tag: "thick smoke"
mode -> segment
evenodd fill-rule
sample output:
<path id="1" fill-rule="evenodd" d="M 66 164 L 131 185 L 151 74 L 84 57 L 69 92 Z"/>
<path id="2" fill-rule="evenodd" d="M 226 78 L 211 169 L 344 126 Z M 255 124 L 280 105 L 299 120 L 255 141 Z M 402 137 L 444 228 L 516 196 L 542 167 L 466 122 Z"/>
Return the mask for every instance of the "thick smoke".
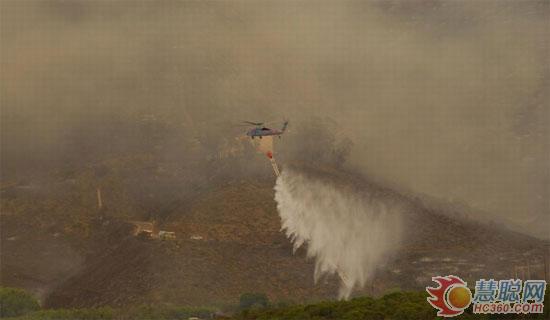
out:
<path id="1" fill-rule="evenodd" d="M 241 132 L 222 129 L 241 120 L 263 121 L 290 118 L 292 124 L 281 145 L 297 139 L 308 142 L 296 147 L 304 158 L 332 157 L 325 147 L 319 150 L 310 146 L 319 135 L 303 136 L 300 130 L 312 116 L 334 118 L 334 125 L 355 146 L 352 151 L 345 142 L 338 151 L 350 150 L 349 163 L 372 176 L 413 191 L 445 200 L 458 201 L 494 214 L 494 221 L 529 222 L 531 231 L 550 219 L 549 127 L 550 39 L 550 1 L 325 1 L 321 4 L 304 1 L 211 1 L 4 1 L 0 1 L 0 166 L 3 180 L 32 171 L 78 166 L 125 155 L 149 153 L 161 157 L 163 169 L 202 161 Z M 280 162 L 289 153 L 278 148 Z M 249 174 L 250 160 L 243 167 L 242 174 Z M 219 170 L 217 162 L 204 171 Z M 240 172 L 226 162 L 232 172 Z"/>
<path id="2" fill-rule="evenodd" d="M 347 299 L 355 288 L 363 287 L 372 277 L 377 268 L 383 264 L 398 247 L 401 236 L 401 216 L 403 209 L 400 205 L 373 193 L 363 192 L 323 179 L 304 174 L 296 170 L 285 169 L 283 173 L 277 180 L 275 198 L 281 219 L 282 229 L 294 244 L 294 250 L 307 243 L 307 256 L 316 260 L 314 277 L 316 282 L 323 275 L 337 274 L 341 280 L 339 297 Z"/>

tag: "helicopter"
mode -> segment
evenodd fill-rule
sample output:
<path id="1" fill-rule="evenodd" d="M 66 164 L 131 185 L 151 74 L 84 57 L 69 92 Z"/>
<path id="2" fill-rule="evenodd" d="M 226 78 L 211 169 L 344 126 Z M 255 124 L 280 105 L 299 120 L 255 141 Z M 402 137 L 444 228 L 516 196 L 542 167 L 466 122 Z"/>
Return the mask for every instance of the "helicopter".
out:
<path id="1" fill-rule="evenodd" d="M 281 136 L 285 131 L 288 125 L 289 121 L 287 120 L 286 122 L 285 120 L 281 129 L 273 129 L 266 127 L 265 127 L 263 122 L 258 122 L 244 121 L 242 122 L 246 124 L 255 126 L 256 127 L 247 131 L 246 135 L 251 137 L 253 139 L 258 136 L 261 140 L 263 136 L 277 136 L 281 139 Z"/>

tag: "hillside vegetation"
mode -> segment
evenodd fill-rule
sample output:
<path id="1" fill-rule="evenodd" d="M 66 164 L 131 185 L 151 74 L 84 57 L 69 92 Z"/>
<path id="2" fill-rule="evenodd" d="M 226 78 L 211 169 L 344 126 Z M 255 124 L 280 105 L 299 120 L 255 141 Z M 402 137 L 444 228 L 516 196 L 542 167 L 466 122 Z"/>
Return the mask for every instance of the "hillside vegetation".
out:
<path id="1" fill-rule="evenodd" d="M 179 149 L 177 157 L 170 152 L 175 142 L 168 125 L 165 131 L 154 128 L 146 144 L 128 152 L 108 153 L 101 158 L 78 164 L 70 162 L 38 174 L 30 174 L 3 181 L 0 189 L 1 241 L 0 261 L 1 285 L 26 289 L 34 294 L 44 306 L 55 308 L 72 308 L 121 307 L 154 304 L 187 305 L 193 306 L 234 304 L 242 293 L 261 291 L 272 301 L 289 300 L 305 304 L 337 297 L 339 278 L 329 275 L 315 283 L 313 277 L 315 260 L 307 258 L 303 249 L 294 253 L 291 243 L 280 231 L 280 220 L 274 199 L 274 176 L 265 155 L 256 153 L 247 140 L 202 136 L 184 141 L 187 153 Z M 431 276 L 456 274 L 470 283 L 481 278 L 511 278 L 519 268 L 528 263 L 531 277 L 543 277 L 544 241 L 479 222 L 464 216 L 463 212 L 440 205 L 435 207 L 421 199 L 372 181 L 344 165 L 349 146 L 345 139 L 340 141 L 320 123 L 296 129 L 296 134 L 312 138 L 306 153 L 297 142 L 283 140 L 280 160 L 282 168 L 292 165 L 303 171 L 310 171 L 331 181 L 352 185 L 366 193 L 378 193 L 406 204 L 406 232 L 403 245 L 389 264 L 381 265 L 365 287 L 354 292 L 356 296 L 380 296 L 389 289 L 420 290 L 431 284 Z M 132 220 L 156 221 L 161 229 L 176 232 L 177 241 L 153 241 L 132 236 Z M 98 208 L 97 189 L 102 195 L 102 209 Z"/>
<path id="2" fill-rule="evenodd" d="M 378 298 L 374 298 L 366 296 L 356 298 L 349 301 L 326 301 L 309 304 L 295 304 L 287 302 L 270 303 L 264 294 L 243 294 L 239 305 L 225 307 L 231 311 L 223 313 L 214 308 L 180 307 L 172 305 L 145 305 L 121 308 L 112 308 L 108 307 L 77 309 L 49 309 L 36 311 L 36 308 L 26 309 L 15 307 L 13 296 L 8 302 L 5 295 L 1 295 L 2 318 L 25 320 L 63 320 L 67 319 L 96 320 L 146 320 L 150 319 L 165 320 L 182 320 L 196 317 L 200 319 L 221 318 L 239 320 L 293 320 L 297 319 L 312 320 L 336 319 L 341 320 L 392 320 L 437 319 L 436 312 L 426 301 L 427 296 L 426 292 L 393 292 Z M 548 319 L 549 313 L 548 307 L 543 314 L 517 315 L 473 315 L 470 308 L 458 319 Z M 33 301 L 29 294 L 24 298 L 18 291 L 17 300 Z M 11 312 L 17 309 L 17 313 L 6 313 L 6 305 Z M 545 304 L 548 305 L 549 295 L 545 296 Z"/>

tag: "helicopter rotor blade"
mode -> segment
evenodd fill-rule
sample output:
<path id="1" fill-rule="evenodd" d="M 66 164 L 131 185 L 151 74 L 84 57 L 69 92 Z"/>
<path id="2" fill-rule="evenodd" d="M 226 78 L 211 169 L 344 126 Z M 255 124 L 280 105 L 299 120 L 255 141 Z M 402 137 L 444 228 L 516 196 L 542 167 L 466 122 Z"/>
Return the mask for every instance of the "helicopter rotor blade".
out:
<path id="1" fill-rule="evenodd" d="M 263 122 L 255 122 L 247 121 L 243 121 L 243 122 L 251 125 L 260 126 L 264 124 Z"/>

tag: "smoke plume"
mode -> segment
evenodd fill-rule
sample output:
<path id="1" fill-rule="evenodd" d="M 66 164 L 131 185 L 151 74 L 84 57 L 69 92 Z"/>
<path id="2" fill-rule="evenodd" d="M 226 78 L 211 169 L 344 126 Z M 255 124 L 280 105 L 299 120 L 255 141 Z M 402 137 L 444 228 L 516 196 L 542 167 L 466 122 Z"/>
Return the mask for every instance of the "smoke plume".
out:
<path id="1" fill-rule="evenodd" d="M 322 5 L 314 1 L 161 1 L 4 1 L 0 1 L 0 167 L 3 179 L 32 171 L 88 165 L 99 160 L 132 154 L 154 153 L 174 167 L 209 157 L 223 140 L 243 132 L 224 132 L 221 127 L 242 120 L 260 121 L 290 118 L 292 131 L 284 134 L 282 147 L 292 140 L 307 141 L 296 147 L 303 158 L 321 158 L 339 161 L 337 155 L 349 153 L 348 162 L 372 176 L 410 190 L 446 200 L 457 200 L 496 215 L 495 220 L 548 221 L 550 214 L 550 160 L 550 107 L 550 45 L 550 1 L 322 1 Z M 314 116 L 333 119 L 334 131 L 350 139 L 331 150 L 313 148 L 320 139 L 319 130 L 332 124 L 308 121 Z M 282 162 L 288 153 L 281 148 L 277 157 Z M 219 170 L 217 163 L 204 171 Z M 304 125 L 313 134 L 304 136 Z"/>
<path id="2" fill-rule="evenodd" d="M 385 263 L 393 251 L 398 248 L 401 234 L 401 215 L 404 209 L 400 204 L 374 192 L 367 190 L 359 190 L 325 179 L 300 172 L 298 170 L 286 168 L 277 180 L 275 198 L 281 219 L 282 228 L 293 243 L 294 251 L 303 245 L 307 244 L 307 257 L 316 259 L 314 277 L 316 282 L 324 275 L 337 274 L 341 280 L 339 298 L 348 299 L 354 288 L 361 288 L 371 279 L 376 269 Z"/>

